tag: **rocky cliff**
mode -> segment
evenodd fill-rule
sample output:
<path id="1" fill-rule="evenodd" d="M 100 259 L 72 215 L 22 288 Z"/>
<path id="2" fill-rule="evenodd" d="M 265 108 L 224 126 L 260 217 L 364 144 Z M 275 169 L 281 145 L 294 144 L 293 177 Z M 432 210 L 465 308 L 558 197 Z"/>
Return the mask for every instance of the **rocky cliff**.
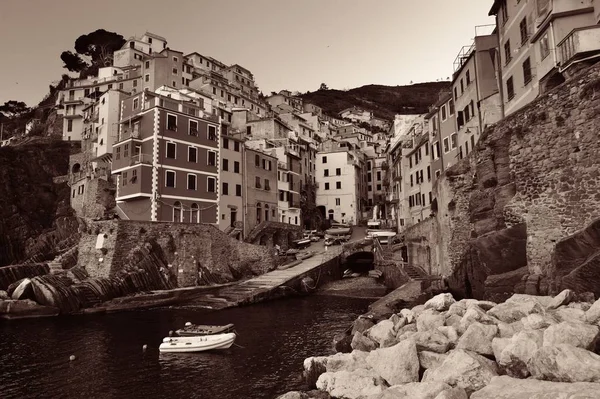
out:
<path id="1" fill-rule="evenodd" d="M 537 294 L 555 293 L 567 287 L 579 292 L 591 291 L 600 296 L 600 156 L 600 94 L 600 64 L 588 69 L 482 133 L 475 151 L 449 170 L 436 184 L 438 210 L 428 232 L 417 226 L 407 230 L 406 237 L 409 249 L 426 246 L 432 255 L 418 261 L 423 269 L 446 277 L 451 290 L 456 296 L 504 300 L 514 292 Z"/>
<path id="2" fill-rule="evenodd" d="M 54 257 L 56 248 L 64 241 L 70 239 L 77 230 L 77 222 L 69 205 L 70 190 L 66 182 L 54 183 L 55 178 L 66 175 L 68 168 L 69 154 L 76 150 L 73 144 L 46 138 L 38 138 L 26 144 L 0 148 L 0 266 L 17 263 L 27 260 L 43 261 Z"/>

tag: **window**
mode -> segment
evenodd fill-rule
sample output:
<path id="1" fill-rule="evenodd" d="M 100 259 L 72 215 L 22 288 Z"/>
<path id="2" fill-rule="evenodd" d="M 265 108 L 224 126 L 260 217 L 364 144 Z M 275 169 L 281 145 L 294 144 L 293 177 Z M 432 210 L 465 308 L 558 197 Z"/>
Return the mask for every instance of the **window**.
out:
<path id="1" fill-rule="evenodd" d="M 240 173 L 240 163 L 238 161 L 234 161 L 234 173 Z"/>
<path id="2" fill-rule="evenodd" d="M 377 190 L 380 191 L 381 191 L 381 184 L 377 184 Z"/>
<path id="3" fill-rule="evenodd" d="M 429 166 L 427 166 L 427 177 L 428 181 L 431 181 L 431 167 Z"/>
<path id="4" fill-rule="evenodd" d="M 340 206 L 341 204 L 341 200 L 340 198 L 336 198 L 335 200 L 336 206 Z"/>
<path id="5" fill-rule="evenodd" d="M 337 182 L 336 183 L 336 189 L 341 189 L 341 182 L 339 181 Z"/>
<path id="6" fill-rule="evenodd" d="M 521 41 L 521 45 L 525 45 L 525 44 L 529 38 L 529 36 L 527 24 L 527 19 L 526 17 L 519 23 Z"/>
<path id="7" fill-rule="evenodd" d="M 367 175 L 367 181 L 370 182 L 372 181 L 372 174 L 369 172 Z"/>
<path id="8" fill-rule="evenodd" d="M 194 174 L 188 174 L 188 179 L 187 186 L 188 190 L 196 190 L 197 188 L 197 176 Z"/>
<path id="9" fill-rule="evenodd" d="M 329 175 L 329 171 L 328 169 L 324 169 L 324 177 L 330 176 Z"/>
<path id="10" fill-rule="evenodd" d="M 511 62 L 512 58 L 512 55 L 510 45 L 510 40 L 507 40 L 505 44 L 504 45 L 505 65 L 507 65 Z"/>
<path id="11" fill-rule="evenodd" d="M 325 190 L 329 190 L 330 188 L 330 183 L 326 182 L 328 183 L 325 183 Z"/>
<path id="12" fill-rule="evenodd" d="M 341 175 L 341 168 L 336 168 L 336 175 L 339 176 Z"/>
<path id="13" fill-rule="evenodd" d="M 381 179 L 381 171 L 377 171 L 377 180 L 380 181 Z"/>
<path id="14" fill-rule="evenodd" d="M 470 72 L 470 70 L 467 70 L 466 73 L 466 82 L 467 86 L 470 85 L 471 81 Z"/>
<path id="15" fill-rule="evenodd" d="M 138 99 L 137 97 L 133 99 L 133 110 L 135 110 L 139 108 L 139 97 Z"/>
<path id="16" fill-rule="evenodd" d="M 457 87 L 455 87 L 454 90 L 454 99 L 457 99 L 458 98 L 458 94 Z"/>
<path id="17" fill-rule="evenodd" d="M 451 148 L 453 149 L 457 147 L 457 135 L 458 134 L 454 133 L 450 136 L 451 140 Z"/>
<path id="18" fill-rule="evenodd" d="M 165 179 L 165 186 L 174 188 L 175 186 L 176 176 L 176 172 L 167 170 L 166 172 Z"/>
<path id="19" fill-rule="evenodd" d="M 150 75 L 148 74 L 146 74 L 144 78 L 145 82 L 149 82 L 150 78 Z"/>
<path id="20" fill-rule="evenodd" d="M 115 159 L 118 160 L 120 159 L 121 153 L 121 149 L 122 148 L 118 147 L 116 149 Z"/>
<path id="21" fill-rule="evenodd" d="M 168 114 L 167 117 L 167 130 L 176 131 L 177 129 L 177 117 L 174 115 Z"/>
<path id="22" fill-rule="evenodd" d="M 166 158 L 176 159 L 176 143 L 168 142 L 166 144 Z"/>
<path id="23" fill-rule="evenodd" d="M 322 163 L 327 163 L 327 158 L 328 157 L 324 156 L 322 158 Z"/>
<path id="24" fill-rule="evenodd" d="M 529 57 L 523 62 L 522 67 L 523 71 L 524 85 L 527 85 L 532 79 L 532 75 L 530 58 Z"/>
<path id="25" fill-rule="evenodd" d="M 256 176 L 255 179 L 255 188 L 261 188 L 261 182 L 260 177 Z"/>
<path id="26" fill-rule="evenodd" d="M 228 184 L 227 182 L 223 182 L 222 185 L 222 194 L 225 195 L 229 195 L 228 192 Z"/>
<path id="27" fill-rule="evenodd" d="M 442 105 L 441 110 L 442 119 L 444 122 L 447 118 L 447 114 L 445 105 Z M 436 126 L 435 119 L 434 117 L 434 130 L 436 130 Z"/>
<path id="28" fill-rule="evenodd" d="M 444 153 L 448 153 L 450 150 L 448 138 L 446 138 L 448 137 L 444 138 L 443 142 L 444 148 Z"/>
<path id="29" fill-rule="evenodd" d="M 150 66 L 150 61 L 146 61 L 145 64 L 145 68 L 149 68 Z"/>
<path id="30" fill-rule="evenodd" d="M 128 173 L 127 172 L 123 172 L 122 179 L 122 185 L 124 186 L 128 185 L 127 184 Z"/>
<path id="31" fill-rule="evenodd" d="M 507 97 L 508 101 L 509 101 L 514 98 L 515 95 L 513 81 L 513 77 L 511 76 L 507 81 Z"/>
<path id="32" fill-rule="evenodd" d="M 239 152 L 240 150 L 240 143 L 236 141 L 235 143 L 234 141 L 234 151 Z"/>
<path id="33" fill-rule="evenodd" d="M 265 186 L 264 189 L 268 191 L 270 190 L 269 180 L 267 179 L 265 179 L 264 182 Z"/>
<path id="34" fill-rule="evenodd" d="M 368 185 L 368 191 L 372 191 L 372 186 L 370 185 Z"/>
<path id="35" fill-rule="evenodd" d="M 413 176 L 411 173 L 410 178 L 410 186 L 413 187 L 414 183 Z"/>
<path id="36" fill-rule="evenodd" d="M 461 96 L 464 92 L 464 82 L 462 78 L 461 78 L 460 82 L 461 92 Z"/>
<path id="37" fill-rule="evenodd" d="M 132 83 L 133 83 L 133 87 L 137 87 L 138 86 L 138 82 L 137 79 L 134 79 Z"/>
<path id="38" fill-rule="evenodd" d="M 259 155 L 255 155 L 255 165 L 256 167 L 260 167 L 260 159 Z"/>
<path id="39" fill-rule="evenodd" d="M 177 75 L 178 73 L 178 69 L 176 68 L 172 68 L 172 74 Z"/>
<path id="40" fill-rule="evenodd" d="M 242 186 L 240 184 L 236 184 L 236 196 L 241 197 L 242 195 Z"/>
<path id="41" fill-rule="evenodd" d="M 208 140 L 215 141 L 217 140 L 216 129 L 216 127 L 214 126 L 208 126 Z"/>
<path id="42" fill-rule="evenodd" d="M 440 176 L 441 172 L 440 170 L 436 170 L 435 173 L 436 178 L 438 178 Z"/>
<path id="43" fill-rule="evenodd" d="M 67 122 L 67 132 L 72 132 L 73 128 L 73 120 L 69 119 Z"/>
<path id="44" fill-rule="evenodd" d="M 455 111 L 454 106 L 454 101 L 451 99 L 448 104 L 449 111 L 449 115 L 453 115 Z"/>
<path id="45" fill-rule="evenodd" d="M 229 140 L 227 138 L 223 138 L 222 144 L 224 149 L 228 149 L 229 147 L 228 142 L 229 144 Z"/>
<path id="46" fill-rule="evenodd" d="M 190 217 L 190 222 L 195 223 L 199 223 L 199 216 L 198 205 L 195 203 L 194 202 L 191 206 Z"/>
<path id="47" fill-rule="evenodd" d="M 503 26 L 505 25 L 508 20 L 508 12 L 507 3 L 505 2 L 501 7 L 501 11 L 500 9 L 501 15 L 501 21 Z"/>
<path id="48" fill-rule="evenodd" d="M 467 142 L 465 142 L 465 155 L 468 155 L 469 151 L 469 143 Z"/>
<path id="49" fill-rule="evenodd" d="M 548 33 L 546 33 L 540 40 L 539 44 L 540 50 L 540 56 L 541 60 L 545 59 L 549 54 L 550 50 L 549 49 L 549 44 Z"/>
<path id="50" fill-rule="evenodd" d="M 190 120 L 189 123 L 189 135 L 196 136 L 198 135 L 198 122 L 193 120 Z"/>
<path id="51" fill-rule="evenodd" d="M 212 177 L 207 177 L 207 191 L 210 192 L 216 192 L 216 178 Z"/>
<path id="52" fill-rule="evenodd" d="M 208 160 L 208 165 L 212 166 L 216 166 L 216 152 L 212 151 L 208 151 L 207 162 Z"/>
<path id="53" fill-rule="evenodd" d="M 190 146 L 189 148 L 188 146 L 188 162 L 195 163 L 197 163 L 197 148 L 195 147 Z"/>
<path id="54" fill-rule="evenodd" d="M 476 136 L 472 135 L 470 141 L 471 139 L 471 148 L 474 149 L 475 145 L 475 137 Z"/>

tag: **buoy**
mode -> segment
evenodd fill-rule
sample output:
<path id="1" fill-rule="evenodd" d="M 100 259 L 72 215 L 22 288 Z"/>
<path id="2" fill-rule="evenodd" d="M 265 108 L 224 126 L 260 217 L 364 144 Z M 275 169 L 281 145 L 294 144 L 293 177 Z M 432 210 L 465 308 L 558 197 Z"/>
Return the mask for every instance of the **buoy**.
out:
<path id="1" fill-rule="evenodd" d="M 192 325 L 192 323 L 188 321 L 188 322 L 185 323 L 185 326 L 188 327 Z"/>
<path id="2" fill-rule="evenodd" d="M 75 355 L 71 355 L 69 358 L 70 361 L 74 361 L 76 358 L 76 356 Z"/>
<path id="3" fill-rule="evenodd" d="M 142 348 L 144 352 L 147 348 L 147 346 L 145 343 Z"/>

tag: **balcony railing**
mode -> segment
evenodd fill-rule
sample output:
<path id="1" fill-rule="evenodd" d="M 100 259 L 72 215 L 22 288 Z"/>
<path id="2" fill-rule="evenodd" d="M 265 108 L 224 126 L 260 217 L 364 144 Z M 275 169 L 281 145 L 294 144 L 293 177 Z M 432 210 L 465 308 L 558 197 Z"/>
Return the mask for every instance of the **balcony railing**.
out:
<path id="1" fill-rule="evenodd" d="M 600 52 L 600 25 L 595 25 L 587 27 L 575 29 L 560 42 L 557 47 L 559 53 L 561 70 L 569 66 L 570 61 L 574 60 L 578 56 Z"/>
<path id="2" fill-rule="evenodd" d="M 139 139 L 141 138 L 141 134 L 139 130 L 135 129 L 129 130 L 130 129 L 125 129 L 118 135 L 117 139 L 117 143 L 118 142 L 130 139 Z"/>
<path id="3" fill-rule="evenodd" d="M 148 154 L 145 154 L 141 153 L 142 154 L 137 154 L 132 156 L 130 160 L 130 166 L 136 165 L 139 164 L 151 164 L 153 163 L 153 159 L 152 155 Z"/>

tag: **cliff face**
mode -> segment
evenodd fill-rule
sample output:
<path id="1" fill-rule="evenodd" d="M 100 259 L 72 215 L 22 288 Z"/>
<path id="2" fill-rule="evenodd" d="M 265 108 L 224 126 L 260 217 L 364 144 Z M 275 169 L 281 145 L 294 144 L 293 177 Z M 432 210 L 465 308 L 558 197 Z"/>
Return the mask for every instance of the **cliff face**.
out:
<path id="1" fill-rule="evenodd" d="M 66 183 L 54 183 L 54 178 L 67 174 L 69 156 L 73 145 L 66 142 L 40 138 L 23 145 L 12 147 L 4 147 L 0 149 L 0 266 L 21 262 L 32 258 L 37 261 L 51 259 L 57 246 L 77 232 L 77 223 L 69 204 L 70 190 Z"/>
<path id="2" fill-rule="evenodd" d="M 430 260 L 415 260 L 426 270 L 447 277 L 450 288 L 458 296 L 502 300 L 513 292 L 553 293 L 567 287 L 579 291 L 593 291 L 600 296 L 600 223 L 595 221 L 600 215 L 600 97 L 600 65 L 595 65 L 484 132 L 474 152 L 467 158 L 448 170 L 436 184 L 438 210 L 430 230 L 425 234 L 418 228 L 407 229 L 406 235 L 410 253 L 417 246 L 429 246 L 432 253 Z"/>

